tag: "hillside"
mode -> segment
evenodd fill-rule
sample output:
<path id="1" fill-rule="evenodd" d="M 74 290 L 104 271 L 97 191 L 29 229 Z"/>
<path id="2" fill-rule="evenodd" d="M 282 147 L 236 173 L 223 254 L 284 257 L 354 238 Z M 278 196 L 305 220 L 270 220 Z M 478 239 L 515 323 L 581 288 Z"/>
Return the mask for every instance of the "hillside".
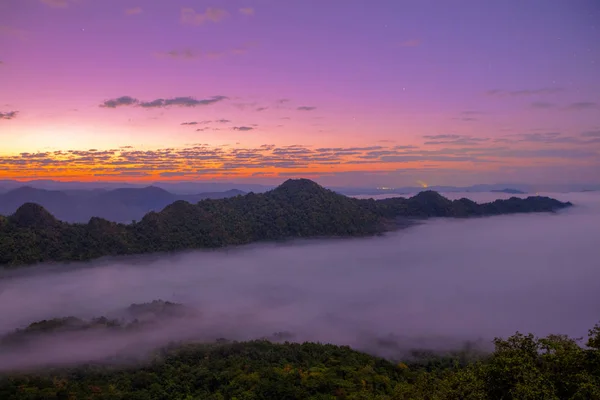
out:
<path id="1" fill-rule="evenodd" d="M 436 399 L 445 400 L 468 399 L 600 399 L 600 324 L 589 330 L 586 349 L 579 346 L 577 340 L 561 335 L 553 335 L 543 338 L 518 333 L 506 339 L 494 339 L 495 350 L 490 354 L 475 353 L 467 348 L 446 354 L 417 349 L 397 360 L 387 360 L 356 351 L 346 346 L 312 343 L 275 343 L 268 341 L 232 342 L 222 339 L 214 343 L 176 344 L 156 351 L 143 362 L 129 365 L 118 359 L 101 363 L 80 362 L 86 365 L 56 368 L 39 368 L 35 371 L 11 372 L 6 363 L 0 363 L 0 398 L 7 399 L 234 399 Z M 99 318 L 89 323 L 72 317 L 36 323 L 18 334 L 27 336 L 32 329 L 41 335 L 94 330 L 96 335 L 120 329 L 105 318 Z M 9 353 L 20 345 L 19 339 L 11 339 L 4 354 L 13 357 L 22 353 Z"/>
<path id="2" fill-rule="evenodd" d="M 113 222 L 128 223 L 134 220 L 139 220 L 150 211 L 159 211 L 175 201 L 182 200 L 193 203 L 209 198 L 218 199 L 245 194 L 238 190 L 230 190 L 222 192 L 208 192 L 189 195 L 175 194 L 161 188 L 154 186 L 142 188 L 121 188 L 110 190 L 97 189 L 93 190 L 50 190 L 23 186 L 0 194 L 0 215 L 11 215 L 22 205 L 26 203 L 36 203 L 43 207 L 60 220 L 73 223 L 86 223 L 93 217 L 99 217 Z"/>
<path id="3" fill-rule="evenodd" d="M 255 242 L 307 237 L 346 237 L 378 234 L 395 227 L 397 219 L 437 217 L 461 217 L 495 215 L 509 213 L 538 212 L 554 211 L 572 205 L 544 197 L 514 198 L 483 204 L 478 204 L 466 199 L 451 201 L 432 191 L 425 191 L 409 199 L 395 198 L 375 201 L 350 198 L 326 189 L 309 180 L 299 179 L 287 181 L 270 192 L 214 200 L 209 199 L 193 204 L 180 200 L 174 202 L 159 212 L 150 212 L 137 222 L 125 225 L 94 217 L 86 224 L 71 224 L 59 221 L 40 206 L 29 203 L 22 205 L 12 216 L 0 218 L 0 265 L 20 265 L 52 261 L 83 261 L 105 256 L 171 251 L 200 248 L 211 248 Z"/>

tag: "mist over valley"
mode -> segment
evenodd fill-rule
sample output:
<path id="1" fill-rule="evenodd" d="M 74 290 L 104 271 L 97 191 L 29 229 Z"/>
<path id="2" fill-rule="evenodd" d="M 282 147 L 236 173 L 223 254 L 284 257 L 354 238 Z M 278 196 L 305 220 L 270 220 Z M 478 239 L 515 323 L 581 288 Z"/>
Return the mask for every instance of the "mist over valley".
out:
<path id="1" fill-rule="evenodd" d="M 431 219 L 411 227 L 376 237 L 356 239 L 310 240 L 228 247 L 223 249 L 109 258 L 86 263 L 42 265 L 0 272 L 0 334 L 7 334 L 39 320 L 70 316 L 86 319 L 103 316 L 120 318 L 120 312 L 131 304 L 162 300 L 182 304 L 195 312 L 177 317 L 160 326 L 117 335 L 107 331 L 59 334 L 0 357 L 0 369 L 30 367 L 40 364 L 97 361 L 120 350 L 138 353 L 179 340 L 246 340 L 264 337 L 296 341 L 315 341 L 344 345 L 387 357 L 399 357 L 413 348 L 452 349 L 470 341 L 487 350 L 494 336 L 507 336 L 519 331 L 545 335 L 553 332 L 582 337 L 600 316 L 600 280 L 598 238 L 600 234 L 600 195 L 596 192 L 553 194 L 559 200 L 572 202 L 576 206 L 553 213 L 538 213 L 462 219 Z M 451 193 L 447 197 L 468 197 L 479 202 L 507 196 L 501 193 Z"/>

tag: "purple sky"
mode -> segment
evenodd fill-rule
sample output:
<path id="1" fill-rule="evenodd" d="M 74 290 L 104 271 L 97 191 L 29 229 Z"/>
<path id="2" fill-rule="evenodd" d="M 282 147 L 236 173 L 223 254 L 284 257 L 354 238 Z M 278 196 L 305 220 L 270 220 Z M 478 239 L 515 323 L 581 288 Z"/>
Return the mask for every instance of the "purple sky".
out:
<path id="1" fill-rule="evenodd" d="M 593 0 L 464 1 L 402 0 L 213 0 L 0 0 L 0 178 L 30 179 L 44 177 L 69 180 L 162 180 L 227 179 L 276 182 L 294 175 L 326 180 L 332 184 L 382 184 L 400 186 L 421 181 L 430 184 L 466 184 L 502 181 L 560 183 L 579 182 L 600 183 L 600 2 Z"/>

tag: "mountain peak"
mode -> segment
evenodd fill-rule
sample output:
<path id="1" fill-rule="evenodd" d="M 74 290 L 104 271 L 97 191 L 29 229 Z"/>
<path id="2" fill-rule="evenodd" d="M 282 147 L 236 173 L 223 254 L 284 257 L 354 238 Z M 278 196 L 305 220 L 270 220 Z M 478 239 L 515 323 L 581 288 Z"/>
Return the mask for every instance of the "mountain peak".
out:
<path id="1" fill-rule="evenodd" d="M 425 200 L 435 200 L 444 199 L 446 198 L 436 191 L 432 190 L 426 190 L 420 192 L 414 196 L 413 195 L 412 199 Z"/>
<path id="2" fill-rule="evenodd" d="M 17 225 L 23 227 L 41 227 L 52 226 L 58 224 L 58 220 L 43 207 L 38 204 L 28 202 L 19 207 L 10 218 L 11 221 Z"/>
<path id="3" fill-rule="evenodd" d="M 303 178 L 298 179 L 289 179 L 284 182 L 275 189 L 279 191 L 296 192 L 309 192 L 322 191 L 327 190 L 315 182 L 309 179 Z"/>

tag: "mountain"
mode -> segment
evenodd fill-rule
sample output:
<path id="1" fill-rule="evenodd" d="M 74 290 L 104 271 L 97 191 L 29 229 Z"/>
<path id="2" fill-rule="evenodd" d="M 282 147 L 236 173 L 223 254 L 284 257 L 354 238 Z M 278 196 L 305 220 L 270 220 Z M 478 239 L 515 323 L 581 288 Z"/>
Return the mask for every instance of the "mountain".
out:
<path id="1" fill-rule="evenodd" d="M 234 189 L 222 192 L 212 192 L 189 195 L 179 195 L 155 186 L 140 188 L 121 188 L 110 190 L 99 189 L 85 190 L 66 190 L 60 191 L 35 188 L 30 186 L 24 186 L 0 194 L 0 215 L 11 215 L 22 205 L 29 202 L 39 204 L 61 221 L 76 223 L 86 223 L 93 217 L 100 217 L 111 221 L 125 223 L 140 219 L 147 213 L 151 211 L 159 211 L 168 205 L 178 200 L 183 200 L 193 203 L 209 198 L 216 199 L 240 195 L 245 193 Z"/>
<path id="2" fill-rule="evenodd" d="M 305 237 L 343 237 L 373 235 L 397 228 L 399 220 L 433 217 L 466 217 L 531 212 L 550 212 L 572 205 L 545 197 L 512 198 L 481 204 L 465 199 L 451 201 L 434 191 L 424 191 L 410 198 L 392 198 L 381 200 L 351 198 L 326 189 L 307 179 L 287 180 L 275 189 L 264 193 L 205 200 L 192 204 L 183 200 L 177 200 L 158 212 L 151 211 L 137 222 L 125 225 L 94 217 L 86 224 L 73 224 L 59 221 L 39 205 L 28 203 L 20 207 L 13 215 L 0 219 L 0 265 L 18 265 L 52 261 L 83 261 L 105 256 L 172 251 L 199 248 L 211 248 L 255 242 Z M 120 201 L 139 204 L 140 199 L 128 192 L 121 191 Z M 149 193 L 165 196 L 158 188 L 148 188 Z"/>
<path id="3" fill-rule="evenodd" d="M 508 188 L 504 188 L 506 189 L 500 189 L 490 190 L 490 192 L 497 193 L 516 194 L 525 194 L 526 192 L 516 189 Z"/>
<path id="4" fill-rule="evenodd" d="M 466 186 L 432 185 L 427 189 L 439 192 L 489 192 L 493 190 L 501 190 L 505 188 L 510 188 L 528 193 L 545 192 L 576 192 L 584 190 L 600 190 L 600 183 L 594 183 L 545 184 L 539 183 L 532 184 L 504 182 L 492 184 L 478 184 Z M 28 186 L 38 189 L 61 191 L 66 193 L 73 192 L 106 191 L 122 188 L 143 189 L 147 184 L 115 182 L 92 182 L 41 180 L 20 181 L 12 180 L 0 180 L 0 194 L 24 186 Z M 150 185 L 166 190 L 171 193 L 181 195 L 188 195 L 198 193 L 224 192 L 235 189 L 245 192 L 261 193 L 274 189 L 276 185 L 257 184 L 232 181 L 209 182 L 203 181 L 157 181 Z M 358 195 L 407 194 L 417 193 L 425 189 L 420 186 L 407 186 L 378 188 L 374 187 L 342 186 L 328 186 L 328 188 L 342 194 L 350 196 Z"/>
<path id="5" fill-rule="evenodd" d="M 147 187 L 148 184 L 116 182 L 107 182 L 103 181 L 95 182 L 67 181 L 43 180 L 15 181 L 17 180 L 0 180 L 0 193 L 15 189 L 24 186 L 29 186 L 38 189 L 50 190 L 67 192 L 72 191 L 92 191 L 96 190 L 107 191 L 122 188 L 141 189 Z M 232 182 L 177 181 L 175 182 L 167 181 L 158 181 L 150 185 L 161 188 L 175 194 L 184 195 L 202 193 L 223 192 L 235 189 L 247 192 L 251 191 L 257 193 L 266 191 L 274 188 L 274 185 L 264 185 L 230 181 Z"/>

